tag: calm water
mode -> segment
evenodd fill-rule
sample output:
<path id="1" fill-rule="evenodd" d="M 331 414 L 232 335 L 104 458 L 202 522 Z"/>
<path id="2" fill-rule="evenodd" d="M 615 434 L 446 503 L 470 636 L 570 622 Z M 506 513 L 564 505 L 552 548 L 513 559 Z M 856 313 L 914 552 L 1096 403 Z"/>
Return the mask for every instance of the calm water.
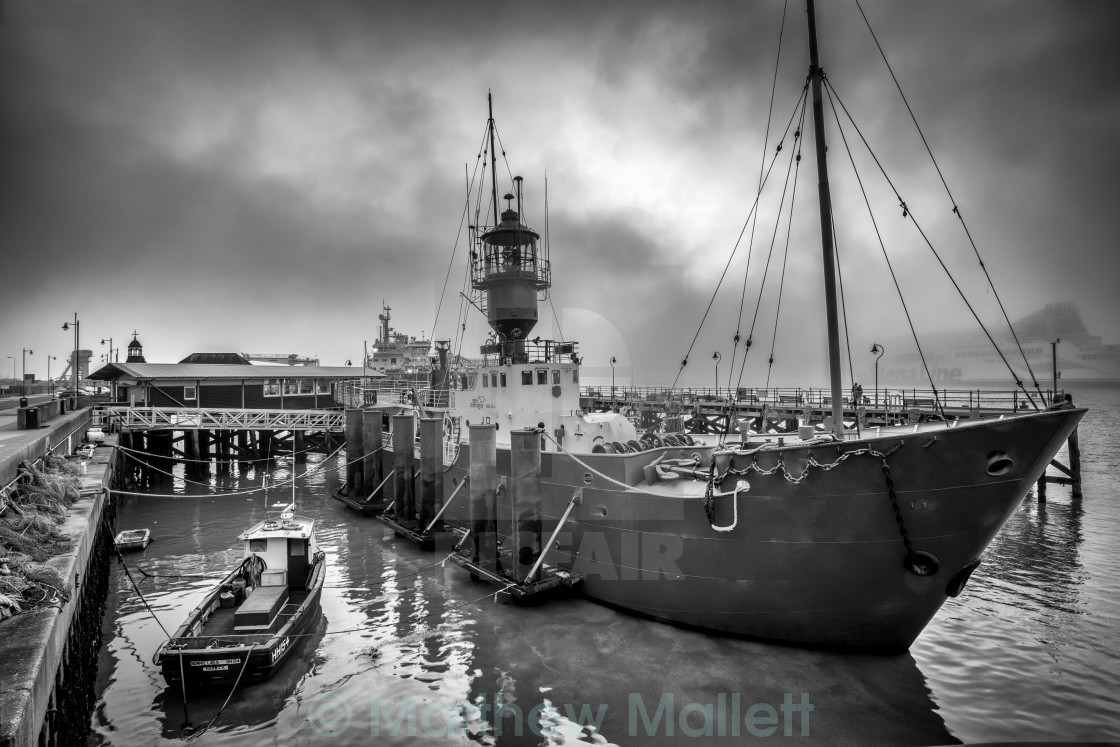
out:
<path id="1" fill-rule="evenodd" d="M 752 706 L 759 735 L 806 743 L 942 744 L 1027 739 L 1120 740 L 1120 444 L 1120 390 L 1076 391 L 1076 402 L 1093 408 L 1080 428 L 1085 498 L 1072 502 L 1068 488 L 1050 485 L 1047 504 L 1028 496 L 988 551 L 964 595 L 948 602 L 907 654 L 891 656 L 841 655 L 706 635 L 636 618 L 573 596 L 530 606 L 515 606 L 437 555 L 424 553 L 327 497 L 339 478 L 333 461 L 299 490 L 302 514 L 316 517 L 329 566 L 323 621 L 272 680 L 240 691 L 222 711 L 228 692 L 189 696 L 185 709 L 180 692 L 166 688 L 151 658 L 164 633 L 132 589 L 124 572 L 114 565 L 105 619 L 92 743 L 129 745 L 187 741 L 181 726 L 187 718 L 197 728 L 219 718 L 196 742 L 208 744 L 353 744 L 371 741 L 402 745 L 477 742 L 502 745 L 692 743 L 732 736 Z M 162 628 L 172 631 L 213 582 L 192 578 L 141 577 L 135 566 L 154 574 L 204 574 L 227 568 L 240 557 L 235 535 L 264 514 L 260 497 L 124 498 L 116 521 L 120 528 L 150 527 L 157 542 L 127 561 Z M 260 474 L 219 478 L 228 487 L 260 485 Z M 286 479 L 289 466 L 278 462 L 272 477 Z M 708 710 L 713 737 L 701 735 Z"/>

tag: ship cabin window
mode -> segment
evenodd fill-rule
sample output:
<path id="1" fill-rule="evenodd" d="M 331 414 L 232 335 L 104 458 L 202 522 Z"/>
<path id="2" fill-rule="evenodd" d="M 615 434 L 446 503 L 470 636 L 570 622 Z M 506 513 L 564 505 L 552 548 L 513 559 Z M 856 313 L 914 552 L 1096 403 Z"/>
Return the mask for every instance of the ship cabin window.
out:
<path id="1" fill-rule="evenodd" d="M 325 380 L 321 379 L 316 381 L 316 393 L 329 395 L 331 392 L 331 384 L 330 380 Z"/>
<path id="2" fill-rule="evenodd" d="M 491 380 L 491 386 L 495 388 L 498 386 L 498 376 L 497 372 L 491 372 L 490 376 Z"/>
<path id="3" fill-rule="evenodd" d="M 575 367 L 572 371 L 573 377 L 573 383 L 578 385 L 579 381 L 579 369 Z"/>
<path id="4" fill-rule="evenodd" d="M 278 397 L 281 393 L 281 379 L 267 379 L 264 384 L 263 389 L 263 393 L 265 397 Z"/>
<path id="5" fill-rule="evenodd" d="M 507 374 L 504 372 L 500 372 L 500 383 L 501 387 L 507 387 Z"/>
<path id="6" fill-rule="evenodd" d="M 522 385 L 531 385 L 533 382 L 533 375 L 531 370 L 523 370 L 521 373 L 521 381 Z"/>
<path id="7" fill-rule="evenodd" d="M 251 539 L 249 545 L 249 549 L 251 553 L 263 553 L 267 551 L 267 538 L 258 538 L 256 539 Z"/>
<path id="8" fill-rule="evenodd" d="M 488 374 L 484 372 L 481 377 L 482 387 L 485 388 L 489 388 L 489 378 Z"/>
<path id="9" fill-rule="evenodd" d="M 196 387 L 192 385 L 193 386 L 184 386 L 184 394 L 183 396 L 184 400 L 197 400 L 197 392 Z"/>
<path id="10" fill-rule="evenodd" d="M 390 364 L 395 366 L 397 363 L 397 358 L 392 356 Z"/>
<path id="11" fill-rule="evenodd" d="M 560 370 L 552 370 L 552 385 L 560 385 Z"/>
<path id="12" fill-rule="evenodd" d="M 536 369 L 536 379 L 538 385 L 548 385 L 548 369 Z"/>

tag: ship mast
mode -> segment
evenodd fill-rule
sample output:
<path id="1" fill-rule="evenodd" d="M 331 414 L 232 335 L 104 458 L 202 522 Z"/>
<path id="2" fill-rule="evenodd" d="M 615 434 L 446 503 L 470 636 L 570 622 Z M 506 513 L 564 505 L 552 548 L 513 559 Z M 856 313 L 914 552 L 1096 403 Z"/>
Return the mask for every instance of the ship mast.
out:
<path id="1" fill-rule="evenodd" d="M 843 437 L 843 410 L 838 312 L 831 202 L 826 157 L 823 104 L 821 93 L 821 83 L 823 72 L 820 67 L 818 57 L 814 0 L 807 0 L 807 10 L 813 116 L 818 177 L 819 205 L 820 210 L 826 306 L 833 429 L 837 436 Z"/>
<path id="2" fill-rule="evenodd" d="M 494 214 L 493 226 L 499 225 L 499 205 L 497 201 L 496 182 L 496 162 L 495 139 L 494 131 L 495 125 L 493 116 L 492 93 L 488 91 L 488 98 L 489 118 L 488 123 L 490 147 L 491 159 L 491 169 L 492 199 Z"/>

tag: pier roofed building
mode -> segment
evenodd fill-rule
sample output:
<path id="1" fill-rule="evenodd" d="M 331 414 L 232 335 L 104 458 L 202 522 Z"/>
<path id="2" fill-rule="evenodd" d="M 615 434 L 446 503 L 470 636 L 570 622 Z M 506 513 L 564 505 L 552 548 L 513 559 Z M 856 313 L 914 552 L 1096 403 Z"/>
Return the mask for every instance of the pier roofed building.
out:
<path id="1" fill-rule="evenodd" d="M 238 353 L 194 353 L 178 363 L 146 363 L 140 351 L 139 360 L 134 362 L 130 343 L 128 361 L 108 364 L 88 376 L 92 380 L 112 383 L 116 392 L 115 401 L 135 407 L 241 408 L 274 410 L 291 409 L 324 409 L 338 407 L 334 398 L 336 385 L 343 381 L 352 381 L 359 375 L 354 367 L 253 365 Z M 381 378 L 379 373 L 366 371 L 367 378 Z"/>

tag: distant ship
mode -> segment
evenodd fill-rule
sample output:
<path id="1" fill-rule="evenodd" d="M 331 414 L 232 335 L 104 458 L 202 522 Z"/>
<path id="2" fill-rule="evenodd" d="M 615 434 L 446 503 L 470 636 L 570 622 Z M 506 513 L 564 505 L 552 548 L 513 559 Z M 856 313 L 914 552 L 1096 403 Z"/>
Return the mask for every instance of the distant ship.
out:
<path id="1" fill-rule="evenodd" d="M 1005 358 L 1028 387 L 1033 386 L 1023 359 L 1024 353 L 1035 378 L 1045 388 L 1053 384 L 1055 353 L 1060 389 L 1063 383 L 1120 385 L 1120 344 L 1105 344 L 1100 336 L 1090 334 L 1076 305 L 1071 302 L 1051 303 L 1013 323 L 1023 354 L 1009 331 L 994 336 Z M 964 385 L 990 384 L 1005 386 L 1014 383 L 1007 367 L 987 337 L 978 332 L 952 332 L 926 336 L 920 341 L 935 386 L 952 388 Z M 880 366 L 880 382 L 885 387 L 921 387 L 930 385 L 916 349 L 886 357 Z M 904 350 L 914 344 L 899 338 L 894 341 L 895 350 Z M 889 339 L 883 346 L 890 352 L 893 343 Z M 1051 344 L 1059 340 L 1056 349 Z"/>
<path id="2" fill-rule="evenodd" d="M 381 374 L 396 376 L 422 373 L 425 378 L 431 366 L 430 358 L 432 347 L 431 340 L 424 339 L 423 335 L 419 338 L 400 333 L 389 326 L 391 308 L 383 302 L 383 311 L 378 317 L 381 323 L 379 337 L 371 351 L 367 356 L 366 367 Z"/>

